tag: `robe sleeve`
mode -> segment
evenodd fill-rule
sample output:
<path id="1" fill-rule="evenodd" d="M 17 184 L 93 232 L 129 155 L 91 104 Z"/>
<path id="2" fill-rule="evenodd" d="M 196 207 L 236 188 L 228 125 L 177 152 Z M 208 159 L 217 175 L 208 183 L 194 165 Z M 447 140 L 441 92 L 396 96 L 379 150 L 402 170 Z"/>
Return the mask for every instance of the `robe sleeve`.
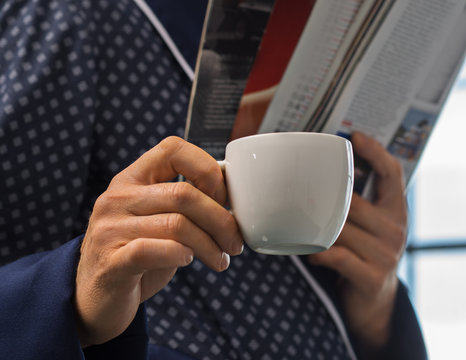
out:
<path id="1" fill-rule="evenodd" d="M 396 296 L 395 305 L 391 321 L 391 331 L 389 339 L 386 345 L 375 354 L 371 354 L 371 358 L 383 360 L 397 359 L 400 360 L 409 360 L 413 359 L 420 360 L 424 360 L 428 359 L 426 348 L 422 333 L 416 313 L 408 296 L 406 287 L 400 282 Z"/>
<path id="2" fill-rule="evenodd" d="M 0 268 L 0 352 L 5 359 L 31 359 L 42 360 L 67 359 L 71 360 L 94 359 L 146 359 L 148 341 L 144 309 L 142 305 L 130 327 L 120 336 L 104 344 L 90 347 L 82 352 L 75 324 L 75 317 L 72 302 L 81 238 L 79 237 L 54 250 L 26 257 Z"/>

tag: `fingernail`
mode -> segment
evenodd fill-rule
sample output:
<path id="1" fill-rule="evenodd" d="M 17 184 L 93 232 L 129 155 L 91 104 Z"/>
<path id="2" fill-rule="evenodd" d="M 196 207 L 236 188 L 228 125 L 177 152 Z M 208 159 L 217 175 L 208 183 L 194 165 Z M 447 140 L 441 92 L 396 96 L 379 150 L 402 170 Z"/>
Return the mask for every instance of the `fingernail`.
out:
<path id="1" fill-rule="evenodd" d="M 243 242 L 240 243 L 235 241 L 236 242 L 232 243 L 230 252 L 228 253 L 234 256 L 242 254 L 244 247 Z"/>
<path id="2" fill-rule="evenodd" d="M 230 257 L 227 253 L 223 252 L 222 255 L 220 266 L 220 271 L 224 271 L 224 270 L 228 269 L 230 262 Z"/>
<path id="3" fill-rule="evenodd" d="M 244 244 L 242 243 L 241 242 L 240 246 L 235 246 L 235 251 L 236 249 L 235 254 L 237 255 L 241 255 L 243 252 L 244 248 Z"/>
<path id="4" fill-rule="evenodd" d="M 185 262 L 186 260 L 186 265 L 187 265 L 191 264 L 194 258 L 193 255 L 188 255 L 187 257 L 186 255 Z"/>

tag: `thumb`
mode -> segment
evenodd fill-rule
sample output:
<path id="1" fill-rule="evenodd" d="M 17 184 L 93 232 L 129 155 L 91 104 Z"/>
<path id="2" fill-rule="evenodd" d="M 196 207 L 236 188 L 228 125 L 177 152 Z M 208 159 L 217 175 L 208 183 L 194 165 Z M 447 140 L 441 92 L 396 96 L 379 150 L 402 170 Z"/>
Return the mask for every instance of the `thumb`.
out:
<path id="1" fill-rule="evenodd" d="M 375 173 L 376 189 L 376 195 L 375 204 L 380 207 L 386 208 L 392 210 L 401 210 L 404 206 L 404 181 L 403 170 L 400 163 L 378 142 L 374 139 L 360 132 L 355 132 L 352 137 L 353 148 L 358 155 L 369 163 Z"/>

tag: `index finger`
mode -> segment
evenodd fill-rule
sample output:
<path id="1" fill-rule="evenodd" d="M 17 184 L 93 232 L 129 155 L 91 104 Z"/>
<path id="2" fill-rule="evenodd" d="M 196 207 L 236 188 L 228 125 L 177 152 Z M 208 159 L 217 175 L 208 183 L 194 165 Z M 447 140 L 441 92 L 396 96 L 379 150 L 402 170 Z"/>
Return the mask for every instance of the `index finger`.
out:
<path id="1" fill-rule="evenodd" d="M 206 152 L 200 148 L 180 138 L 172 136 L 165 139 L 153 148 L 145 153 L 136 161 L 118 175 L 120 179 L 124 179 L 132 183 L 147 185 L 171 181 L 180 174 L 190 181 L 200 190 L 218 202 L 224 203 L 226 198 L 226 190 L 222 172 L 217 162 Z"/>

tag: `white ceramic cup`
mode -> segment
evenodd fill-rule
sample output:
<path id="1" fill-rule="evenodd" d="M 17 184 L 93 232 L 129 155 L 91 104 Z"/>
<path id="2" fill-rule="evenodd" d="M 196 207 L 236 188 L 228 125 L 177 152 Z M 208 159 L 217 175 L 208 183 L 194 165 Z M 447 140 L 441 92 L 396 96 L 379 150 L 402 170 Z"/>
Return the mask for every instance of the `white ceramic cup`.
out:
<path id="1" fill-rule="evenodd" d="M 335 242 L 346 220 L 351 200 L 353 185 L 353 156 L 351 143 L 342 137 L 318 133 L 300 132 L 282 132 L 249 136 L 232 141 L 227 145 L 225 160 L 218 162 L 224 170 L 231 209 L 238 223 L 243 236 L 248 246 L 259 253 L 281 255 L 316 253 L 327 249 Z"/>

